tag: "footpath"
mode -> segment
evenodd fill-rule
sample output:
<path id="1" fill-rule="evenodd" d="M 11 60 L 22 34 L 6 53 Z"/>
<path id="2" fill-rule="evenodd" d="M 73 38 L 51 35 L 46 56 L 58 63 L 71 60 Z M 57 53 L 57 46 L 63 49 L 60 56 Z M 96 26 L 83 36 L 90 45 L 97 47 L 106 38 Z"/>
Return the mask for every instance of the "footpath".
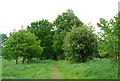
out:
<path id="1" fill-rule="evenodd" d="M 51 69 L 52 69 L 52 79 L 62 79 L 61 74 L 57 68 L 57 61 L 53 61 Z"/>

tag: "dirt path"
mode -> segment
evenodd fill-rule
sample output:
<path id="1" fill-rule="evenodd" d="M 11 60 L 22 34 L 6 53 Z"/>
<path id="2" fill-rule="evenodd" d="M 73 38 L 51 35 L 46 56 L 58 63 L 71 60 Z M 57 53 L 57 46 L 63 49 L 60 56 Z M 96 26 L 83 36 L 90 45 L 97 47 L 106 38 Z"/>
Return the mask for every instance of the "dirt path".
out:
<path id="1" fill-rule="evenodd" d="M 61 75 L 58 69 L 57 68 L 57 61 L 53 61 L 52 65 L 51 69 L 52 67 L 52 79 L 61 79 Z"/>

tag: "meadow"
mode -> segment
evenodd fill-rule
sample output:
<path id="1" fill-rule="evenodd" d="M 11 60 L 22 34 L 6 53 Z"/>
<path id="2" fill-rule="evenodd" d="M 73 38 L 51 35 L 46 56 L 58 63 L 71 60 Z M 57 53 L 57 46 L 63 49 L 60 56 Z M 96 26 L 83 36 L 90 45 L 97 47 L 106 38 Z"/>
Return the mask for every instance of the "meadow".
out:
<path id="1" fill-rule="evenodd" d="M 51 73 L 50 75 L 51 71 L 51 60 L 46 60 L 36 61 L 36 63 L 24 64 L 18 63 L 20 64 L 15 64 L 14 60 L 10 61 L 12 62 L 3 59 L 2 62 L 3 60 L 2 71 L 2 78 L 5 79 L 50 79 L 51 77 Z"/>
<path id="2" fill-rule="evenodd" d="M 62 60 L 58 62 L 58 68 L 62 74 L 64 79 L 117 79 L 118 77 L 118 65 L 116 65 L 112 64 L 110 59 L 106 58 L 108 59 L 101 59 L 97 58 L 92 61 L 89 61 L 85 63 L 79 63 L 71 64 L 70 62 Z"/>
<path id="3" fill-rule="evenodd" d="M 57 72 L 58 70 L 60 74 L 58 75 L 62 76 L 59 78 L 59 77 L 56 79 L 117 79 L 118 77 L 118 65 L 113 64 L 109 58 L 105 59 L 99 59 L 97 58 L 91 61 L 89 61 L 85 63 L 73 63 L 75 64 L 68 62 L 70 61 L 62 60 L 57 61 L 51 60 L 36 60 L 35 62 L 31 63 L 27 63 L 23 64 L 19 63 L 20 64 L 15 64 L 15 62 L 14 60 L 10 61 L 8 61 L 4 59 L 1 61 L 3 62 L 2 69 L 2 79 L 55 79 L 51 77 L 55 76 L 53 74 L 52 76 L 53 70 L 52 71 L 53 62 L 55 62 L 55 64 L 56 68 L 53 69 L 57 69 Z"/>
<path id="4" fill-rule="evenodd" d="M 118 42 L 120 42 L 118 38 L 118 28 L 120 28 L 120 13 L 116 14 L 112 19 L 108 20 L 104 19 L 105 18 L 100 18 L 99 22 L 96 23 L 97 27 L 99 27 L 101 31 L 97 32 L 95 27 L 80 20 L 71 9 L 66 10 L 68 11 L 62 13 L 52 22 L 50 22 L 46 19 L 41 20 L 37 21 L 32 21 L 30 25 L 25 28 L 21 27 L 21 29 L 19 30 L 13 30 L 8 38 L 6 34 L 1 34 L 2 38 L 2 42 L 0 45 L 2 48 L 2 52 L 0 49 L 0 55 L 7 59 L 2 59 L 2 64 L 0 67 L 0 69 L 2 65 L 2 79 L 118 79 L 118 66 L 117 61 L 119 57 L 118 53 L 120 53 L 119 46 Z M 13 60 L 9 61 L 7 61 L 11 59 Z"/>
<path id="5" fill-rule="evenodd" d="M 2 58 L 1 60 L 2 49 L 0 47 L 0 81 L 2 78 Z"/>

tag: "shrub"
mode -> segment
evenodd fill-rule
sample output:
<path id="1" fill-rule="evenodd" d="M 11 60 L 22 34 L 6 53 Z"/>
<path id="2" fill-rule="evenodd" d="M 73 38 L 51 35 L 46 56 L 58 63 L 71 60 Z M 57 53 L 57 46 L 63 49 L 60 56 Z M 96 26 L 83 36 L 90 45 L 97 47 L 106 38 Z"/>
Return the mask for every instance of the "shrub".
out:
<path id="1" fill-rule="evenodd" d="M 92 58 L 92 57 L 97 55 L 98 54 L 97 49 L 97 41 L 95 35 L 94 33 L 93 35 L 93 30 L 91 30 L 91 27 L 84 26 L 82 27 L 73 27 L 73 29 L 69 32 L 67 33 L 64 39 L 63 49 L 67 60 L 71 60 L 70 61 L 78 63 L 79 62 L 83 62 L 88 61 L 86 60 Z"/>

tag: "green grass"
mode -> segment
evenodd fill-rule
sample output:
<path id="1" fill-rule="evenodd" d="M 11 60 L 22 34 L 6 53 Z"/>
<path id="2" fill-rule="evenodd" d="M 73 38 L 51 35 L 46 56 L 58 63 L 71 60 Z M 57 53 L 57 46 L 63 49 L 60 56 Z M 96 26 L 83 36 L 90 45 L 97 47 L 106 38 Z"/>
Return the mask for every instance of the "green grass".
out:
<path id="1" fill-rule="evenodd" d="M 100 59 L 102 60 L 98 59 L 95 59 L 95 63 L 94 61 L 90 61 L 85 63 L 79 63 L 71 64 L 70 62 L 63 60 L 59 61 L 58 64 L 58 68 L 61 72 L 61 73 L 64 77 L 62 78 L 67 79 L 117 79 L 118 77 L 118 71 L 117 67 L 119 66 L 112 64 L 111 63 L 110 59 Z"/>
<path id="2" fill-rule="evenodd" d="M 0 81 L 1 81 L 2 77 L 2 60 L 0 56 Z"/>
<path id="3" fill-rule="evenodd" d="M 89 61 L 85 63 L 75 63 L 73 64 L 69 62 L 64 60 L 56 61 L 57 63 L 57 68 L 60 73 L 62 77 L 62 79 L 117 79 L 118 77 L 117 78 L 118 72 L 118 66 L 114 64 L 111 63 L 110 59 L 95 59 L 95 63 L 94 61 Z M 39 60 L 35 62 L 28 64 L 27 63 L 23 64 L 19 63 L 20 64 L 15 64 L 15 61 L 13 60 L 10 62 L 4 59 L 1 61 L 3 61 L 2 70 L 2 78 L 5 79 L 51 79 L 52 77 L 52 73 L 51 69 L 52 63 L 54 61 L 50 60 Z"/>
<path id="4" fill-rule="evenodd" d="M 38 63 L 33 63 L 29 64 L 25 63 L 27 64 L 22 64 L 18 63 L 20 64 L 15 64 L 15 62 L 13 61 L 9 62 L 9 61 L 3 59 L 2 62 L 3 60 L 2 71 L 2 78 L 5 79 L 50 79 L 51 77 L 51 60 L 42 60 L 40 61 L 39 59 Z"/>
<path id="5" fill-rule="evenodd" d="M 1 81 L 2 77 L 2 61 L 1 57 L 2 53 L 2 49 L 0 47 L 0 81 Z"/>

